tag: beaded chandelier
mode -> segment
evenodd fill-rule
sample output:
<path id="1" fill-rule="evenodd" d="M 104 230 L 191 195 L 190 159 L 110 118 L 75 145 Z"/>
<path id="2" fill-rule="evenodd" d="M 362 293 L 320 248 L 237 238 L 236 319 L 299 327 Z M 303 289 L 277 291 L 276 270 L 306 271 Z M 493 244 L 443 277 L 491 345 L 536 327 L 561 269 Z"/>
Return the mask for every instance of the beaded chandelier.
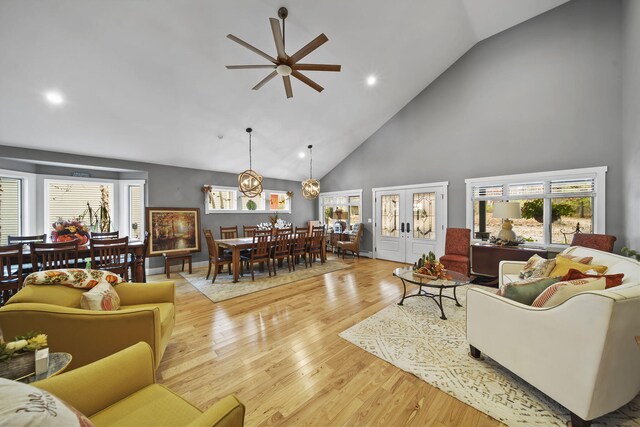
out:
<path id="1" fill-rule="evenodd" d="M 312 178 L 312 145 L 309 145 L 308 148 L 310 152 L 310 178 L 302 182 L 302 196 L 309 200 L 312 200 L 318 197 L 320 193 L 320 182 L 317 180 Z"/>
<path id="2" fill-rule="evenodd" d="M 238 180 L 239 190 L 246 196 L 250 198 L 258 196 L 262 193 L 263 189 L 262 183 L 263 177 L 252 169 L 252 146 L 251 135 L 252 129 L 247 127 L 246 131 L 249 135 L 249 154 L 250 166 L 248 170 L 246 170 L 238 175 Z"/>

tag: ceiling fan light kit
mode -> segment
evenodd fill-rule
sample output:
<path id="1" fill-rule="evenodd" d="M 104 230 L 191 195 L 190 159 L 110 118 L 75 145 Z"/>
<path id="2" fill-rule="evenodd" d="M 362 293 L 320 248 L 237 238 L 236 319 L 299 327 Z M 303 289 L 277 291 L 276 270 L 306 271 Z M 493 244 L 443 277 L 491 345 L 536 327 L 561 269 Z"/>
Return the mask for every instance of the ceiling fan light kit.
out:
<path id="1" fill-rule="evenodd" d="M 249 153 L 250 167 L 238 175 L 238 182 L 239 190 L 247 197 L 252 198 L 260 195 L 263 191 L 263 177 L 252 169 L 252 142 L 251 135 L 252 129 L 247 127 L 246 131 L 249 135 Z"/>
<path id="2" fill-rule="evenodd" d="M 305 199 L 311 200 L 315 199 L 319 196 L 320 192 L 320 182 L 317 180 L 312 178 L 312 145 L 309 145 L 308 148 L 310 152 L 310 178 L 302 182 L 302 194 Z"/>
<path id="3" fill-rule="evenodd" d="M 285 49 L 285 20 L 288 15 L 287 8 L 281 7 L 278 11 L 278 15 L 282 20 L 282 28 L 277 18 L 269 18 L 270 23 L 276 47 L 277 58 L 273 57 L 235 36 L 229 33 L 227 37 L 271 62 L 273 64 L 261 65 L 229 65 L 226 69 L 258 69 L 263 68 L 272 70 L 272 72 L 251 89 L 258 90 L 268 82 L 278 75 L 282 77 L 287 98 L 293 98 L 290 75 L 319 92 L 322 92 L 324 88 L 300 72 L 301 70 L 308 71 L 329 71 L 338 72 L 342 69 L 340 65 L 322 64 L 302 64 L 298 62 L 314 51 L 319 47 L 328 41 L 328 39 L 325 34 L 321 34 L 291 56 L 287 55 Z"/>

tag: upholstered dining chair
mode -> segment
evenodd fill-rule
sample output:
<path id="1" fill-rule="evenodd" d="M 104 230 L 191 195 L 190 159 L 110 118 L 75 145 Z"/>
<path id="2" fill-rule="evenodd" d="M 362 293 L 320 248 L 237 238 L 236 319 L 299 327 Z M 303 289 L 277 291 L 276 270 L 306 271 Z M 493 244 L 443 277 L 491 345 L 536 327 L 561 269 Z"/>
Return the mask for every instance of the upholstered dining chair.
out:
<path id="1" fill-rule="evenodd" d="M 91 235 L 91 239 L 118 239 L 119 237 L 119 231 L 114 231 L 112 232 L 92 232 Z"/>
<path id="2" fill-rule="evenodd" d="M 231 270 L 231 255 L 225 255 L 221 256 L 219 252 L 218 247 L 213 236 L 213 234 L 210 229 L 204 229 L 204 233 L 208 251 L 209 255 L 209 261 L 208 272 L 206 278 L 208 280 L 213 266 L 213 274 L 212 283 L 214 283 L 221 266 L 227 264 L 230 272 Z"/>
<path id="3" fill-rule="evenodd" d="M 128 236 L 123 238 L 113 239 L 90 239 L 90 249 L 91 265 L 93 269 L 97 269 L 110 271 L 121 276 L 125 281 L 129 281 L 128 266 L 129 262 L 128 253 Z"/>
<path id="4" fill-rule="evenodd" d="M 39 243 L 31 242 L 31 254 L 32 264 L 35 271 L 41 271 L 66 268 L 78 268 L 78 240 L 74 240 L 69 242 L 47 243 Z"/>
<path id="5" fill-rule="evenodd" d="M 22 268 L 23 262 L 23 245 L 19 243 L 5 246 L 0 246 L 0 307 L 4 305 L 8 300 L 12 296 L 19 291 L 22 286 L 24 276 Z"/>
<path id="6" fill-rule="evenodd" d="M 573 235 L 571 246 L 579 246 L 603 251 L 611 253 L 613 252 L 614 244 L 617 239 L 616 236 L 603 234 L 597 234 L 577 233 Z"/>
<path id="7" fill-rule="evenodd" d="M 346 252 L 349 251 L 355 256 L 359 259 L 359 252 L 360 242 L 363 232 L 363 224 L 359 223 L 353 226 L 352 234 L 349 235 L 349 241 L 338 241 L 337 244 L 338 254 L 342 253 L 343 260 Z"/>
<path id="8" fill-rule="evenodd" d="M 440 262 L 444 265 L 446 269 L 458 272 L 467 276 L 470 274 L 470 242 L 471 230 L 466 228 L 447 228 L 445 246 L 445 255 L 440 258 Z"/>

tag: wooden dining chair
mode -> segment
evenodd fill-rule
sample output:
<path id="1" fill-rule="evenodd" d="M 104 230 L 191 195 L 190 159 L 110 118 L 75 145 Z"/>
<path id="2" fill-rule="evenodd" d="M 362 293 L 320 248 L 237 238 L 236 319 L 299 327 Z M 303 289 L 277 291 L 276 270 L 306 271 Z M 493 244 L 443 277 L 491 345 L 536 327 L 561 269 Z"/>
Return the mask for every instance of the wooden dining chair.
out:
<path id="1" fill-rule="evenodd" d="M 220 233 L 221 239 L 229 239 L 238 238 L 238 229 L 237 224 L 236 226 L 232 226 L 226 227 L 220 226 Z"/>
<path id="2" fill-rule="evenodd" d="M 286 258 L 289 271 L 291 271 L 291 261 L 290 246 L 292 238 L 292 228 L 287 228 L 285 229 L 276 229 L 273 239 L 271 254 L 272 263 L 274 268 L 274 275 L 276 275 L 277 268 L 276 267 L 276 260 L 283 262 Z"/>
<path id="3" fill-rule="evenodd" d="M 39 235 L 7 236 L 7 243 L 10 245 L 19 243 L 23 245 L 23 256 L 22 271 L 25 276 L 29 274 L 34 271 L 37 271 L 37 268 L 33 265 L 30 254 L 28 254 L 31 242 L 43 243 L 47 241 L 47 234 L 41 234 Z"/>
<path id="4" fill-rule="evenodd" d="M 8 300 L 12 296 L 22 287 L 24 276 L 22 267 L 23 263 L 23 244 L 19 243 L 5 246 L 0 246 L 0 306 L 3 306 Z"/>
<path id="5" fill-rule="evenodd" d="M 258 230 L 258 226 L 254 225 L 243 225 L 243 236 L 246 237 L 253 237 L 254 232 L 257 230 Z"/>
<path id="6" fill-rule="evenodd" d="M 91 235 L 91 239 L 118 239 L 119 237 L 119 231 L 114 231 L 112 232 L 92 232 Z"/>
<path id="7" fill-rule="evenodd" d="M 312 227 L 312 232 L 307 250 L 310 260 L 311 265 L 315 260 L 316 255 L 319 257 L 321 264 L 325 262 L 323 255 L 323 249 L 325 233 L 325 229 L 324 226 Z"/>
<path id="8" fill-rule="evenodd" d="M 74 240 L 69 242 L 47 243 L 39 243 L 31 242 L 31 258 L 34 271 L 41 271 L 68 268 L 79 268 L 78 257 L 78 240 Z"/>
<path id="9" fill-rule="evenodd" d="M 106 270 L 112 272 L 121 276 L 124 281 L 128 281 L 129 277 L 128 270 L 129 259 L 128 254 L 128 237 L 113 239 L 90 239 L 90 253 L 92 269 Z"/>
<path id="10" fill-rule="evenodd" d="M 214 266 L 213 273 L 212 283 L 214 283 L 221 266 L 227 263 L 230 273 L 231 271 L 231 255 L 225 255 L 221 256 L 211 230 L 209 229 L 204 229 L 205 240 L 206 240 L 209 257 L 208 273 L 206 277 L 207 281 Z"/>
<path id="11" fill-rule="evenodd" d="M 254 232 L 250 258 L 250 265 L 252 280 L 255 280 L 254 271 L 255 263 L 266 263 L 270 278 L 271 276 L 271 265 L 270 261 L 272 240 L 271 239 L 272 235 L 271 230 L 257 230 Z"/>
<path id="12" fill-rule="evenodd" d="M 7 236 L 7 242 L 9 245 L 17 243 L 29 244 L 32 242 L 37 242 L 42 243 L 46 242 L 47 236 L 45 233 L 40 235 L 22 236 L 10 236 L 12 235 Z"/>
<path id="13" fill-rule="evenodd" d="M 308 238 L 309 234 L 306 226 L 301 228 L 296 228 L 296 233 L 292 240 L 290 253 L 293 264 L 292 266 L 294 271 L 300 259 L 300 258 L 304 258 L 305 268 L 308 268 L 307 261 L 307 252 Z"/>

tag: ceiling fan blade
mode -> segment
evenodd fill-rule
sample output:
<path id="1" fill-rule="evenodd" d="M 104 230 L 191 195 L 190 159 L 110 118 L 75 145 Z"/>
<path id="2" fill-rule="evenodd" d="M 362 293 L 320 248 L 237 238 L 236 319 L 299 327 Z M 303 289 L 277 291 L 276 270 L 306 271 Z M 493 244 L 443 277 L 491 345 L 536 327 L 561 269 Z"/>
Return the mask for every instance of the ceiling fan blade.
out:
<path id="1" fill-rule="evenodd" d="M 267 68 L 269 69 L 273 69 L 277 66 L 273 65 L 227 65 L 226 68 L 229 69 L 263 69 Z"/>
<path id="2" fill-rule="evenodd" d="M 234 41 L 252 51 L 258 54 L 273 63 L 276 64 L 279 62 L 274 58 L 260 50 L 229 33 L 226 37 Z"/>
<path id="3" fill-rule="evenodd" d="M 313 81 L 307 77 L 297 71 L 293 70 L 291 74 L 291 75 L 295 77 L 299 80 L 308 85 L 314 89 L 319 92 L 322 92 L 324 88 Z"/>
<path id="4" fill-rule="evenodd" d="M 252 88 L 252 90 L 257 90 L 261 88 L 263 86 L 269 81 L 274 78 L 277 74 L 277 73 L 278 72 L 274 71 L 267 76 L 267 77 L 260 81 L 257 85 Z"/>
<path id="5" fill-rule="evenodd" d="M 297 70 L 320 71 L 332 71 L 337 72 L 341 71 L 341 65 L 317 64 L 294 64 L 291 69 Z"/>
<path id="6" fill-rule="evenodd" d="M 285 51 L 284 45 L 284 41 L 281 29 L 279 20 L 275 18 L 269 18 L 272 30 L 277 52 L 277 57 L 279 61 L 284 61 L 287 57 Z"/>
<path id="7" fill-rule="evenodd" d="M 294 64 L 306 56 L 329 40 L 323 32 L 317 37 L 306 45 L 288 59 L 290 64 Z"/>
<path id="8" fill-rule="evenodd" d="M 291 83 L 290 78 L 289 76 L 283 76 L 283 80 L 286 94 L 287 98 L 292 98 L 293 96 Z"/>

